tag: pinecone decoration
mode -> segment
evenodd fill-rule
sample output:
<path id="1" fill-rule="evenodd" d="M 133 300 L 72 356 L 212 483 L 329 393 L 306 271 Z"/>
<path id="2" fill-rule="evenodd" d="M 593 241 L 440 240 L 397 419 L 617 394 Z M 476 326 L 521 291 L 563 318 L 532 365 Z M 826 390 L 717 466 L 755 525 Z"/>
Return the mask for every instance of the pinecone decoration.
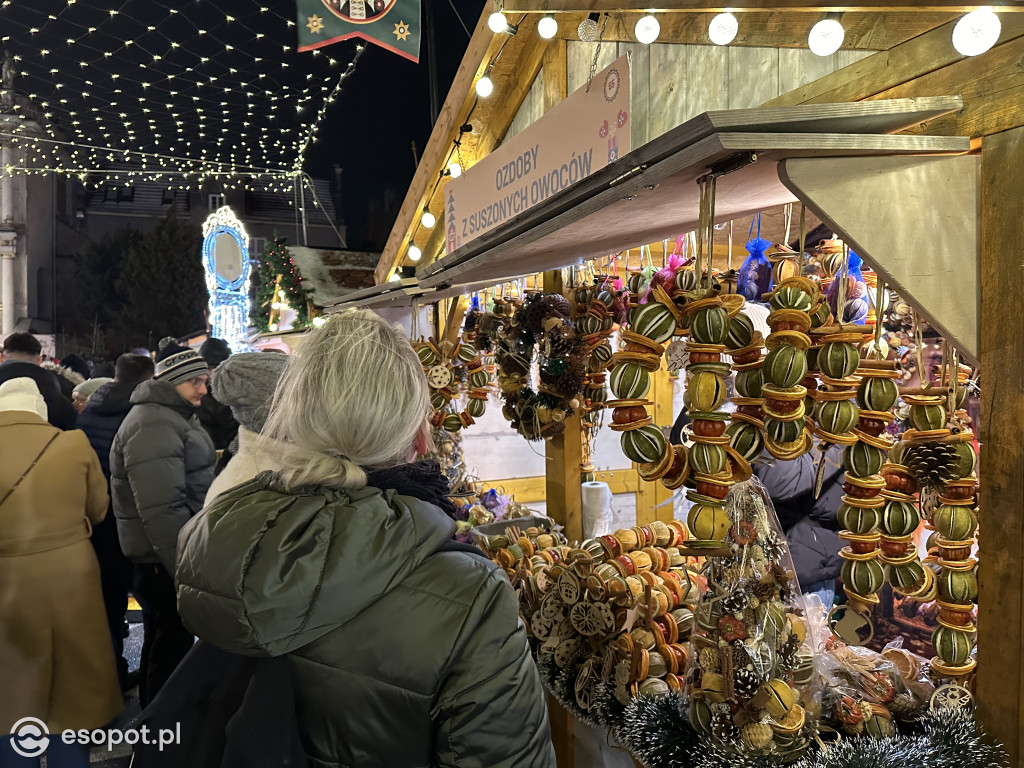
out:
<path id="1" fill-rule="evenodd" d="M 902 720 L 913 720 L 919 712 L 921 707 L 911 694 L 905 693 L 901 693 L 896 696 L 887 706 L 894 716 Z"/>
<path id="2" fill-rule="evenodd" d="M 739 734 L 739 730 L 734 723 L 731 715 L 727 709 L 713 711 L 711 719 L 711 723 L 712 733 L 719 739 L 723 741 L 729 741 L 735 739 Z"/>
<path id="3" fill-rule="evenodd" d="M 748 603 L 748 594 L 742 584 L 737 586 L 737 589 L 724 598 L 721 603 L 724 612 L 731 614 L 740 614 Z"/>
<path id="4" fill-rule="evenodd" d="M 940 487 L 957 478 L 957 470 L 959 459 L 955 448 L 950 444 L 935 442 L 913 443 L 908 446 L 903 456 L 904 463 L 910 470 L 920 485 Z"/>
<path id="5" fill-rule="evenodd" d="M 739 698 L 746 699 L 752 698 L 756 694 L 761 682 L 756 672 L 751 668 L 744 667 L 735 669 L 734 674 L 734 692 Z"/>
<path id="6" fill-rule="evenodd" d="M 775 563 L 780 561 L 784 552 L 782 544 L 778 537 L 774 533 L 770 533 L 761 546 L 764 552 L 765 557 L 771 562 Z"/>
<path id="7" fill-rule="evenodd" d="M 548 329 L 545 335 L 545 353 L 550 357 L 566 358 L 573 354 L 577 345 L 577 339 L 575 331 L 568 321 L 563 321 Z"/>
<path id="8" fill-rule="evenodd" d="M 771 745 L 773 738 L 773 730 L 769 725 L 761 723 L 752 723 L 743 727 L 741 731 L 741 738 L 745 746 L 754 751 L 762 751 Z"/>
<path id="9" fill-rule="evenodd" d="M 531 294 L 527 298 L 523 306 L 519 309 L 514 317 L 514 321 L 520 326 L 528 332 L 535 335 L 543 332 L 542 321 L 545 315 L 549 312 L 549 308 L 541 299 L 541 294 Z"/>
<path id="10" fill-rule="evenodd" d="M 762 602 L 770 600 L 775 596 L 777 585 L 772 581 L 760 582 L 754 585 L 753 590 L 754 595 Z"/>
<path id="11" fill-rule="evenodd" d="M 572 316 L 572 311 L 570 303 L 565 297 L 559 294 L 544 294 L 541 301 L 545 308 L 546 312 L 553 312 L 567 318 Z"/>

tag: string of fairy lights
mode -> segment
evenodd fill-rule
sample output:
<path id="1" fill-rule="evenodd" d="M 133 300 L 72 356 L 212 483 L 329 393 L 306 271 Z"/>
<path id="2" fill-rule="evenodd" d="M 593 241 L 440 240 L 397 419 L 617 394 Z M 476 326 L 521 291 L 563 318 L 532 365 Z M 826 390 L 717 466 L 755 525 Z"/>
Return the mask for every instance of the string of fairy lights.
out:
<path id="1" fill-rule="evenodd" d="M 11 173 L 76 175 L 84 181 L 129 185 L 144 178 L 175 186 L 194 186 L 215 178 L 223 189 L 246 186 L 285 193 L 301 182 L 302 163 L 325 120 L 328 108 L 336 101 L 364 51 L 364 44 L 344 44 L 300 54 L 295 49 L 295 20 L 275 10 L 279 3 L 263 5 L 249 0 L 35 0 L 31 3 L 0 0 L 0 59 L 9 50 L 8 73 L 0 89 L 8 89 L 8 107 L 0 118 L 0 141 L 17 150 L 2 170 Z M 9 91 L 12 80 L 15 97 L 10 104 Z"/>

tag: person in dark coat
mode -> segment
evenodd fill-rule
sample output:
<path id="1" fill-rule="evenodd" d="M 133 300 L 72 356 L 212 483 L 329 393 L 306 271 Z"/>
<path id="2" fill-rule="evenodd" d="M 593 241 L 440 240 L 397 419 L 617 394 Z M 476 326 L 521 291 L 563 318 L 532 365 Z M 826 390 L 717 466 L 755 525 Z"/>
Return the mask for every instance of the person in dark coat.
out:
<path id="1" fill-rule="evenodd" d="M 110 450 L 117 432 L 132 406 L 129 398 L 137 385 L 153 377 L 155 363 L 148 357 L 126 354 L 117 359 L 114 381 L 100 387 L 92 396 L 78 420 L 78 428 L 84 431 L 97 455 L 106 480 L 110 482 Z M 103 597 L 122 691 L 130 690 L 134 682 L 129 676 L 128 663 L 123 654 L 123 643 L 127 630 L 125 619 L 129 592 L 132 581 L 132 565 L 122 552 L 118 537 L 116 521 L 111 504 L 105 519 L 94 527 L 91 540 L 99 562 Z"/>
<path id="2" fill-rule="evenodd" d="M 817 448 L 793 461 L 776 461 L 766 454 L 767 462 L 755 467 L 755 472 L 770 494 L 780 523 L 788 541 L 798 579 L 804 593 L 819 593 L 826 606 L 831 605 L 834 596 L 835 580 L 839 577 L 843 560 L 838 556 L 844 542 L 836 536 L 839 529 L 837 514 L 843 492 L 842 449 L 834 446 L 827 452 L 825 459 L 826 465 L 822 487 L 818 498 L 813 497 L 818 462 L 821 455 Z"/>
<path id="3" fill-rule="evenodd" d="M 2 353 L 0 353 L 0 383 L 16 378 L 25 377 L 32 379 L 36 384 L 47 406 L 47 419 L 51 425 L 63 430 L 74 429 L 77 415 L 69 398 L 62 395 L 60 382 L 56 374 L 41 367 L 42 360 L 41 345 L 35 337 L 28 333 L 12 333 L 4 340 Z"/>
<path id="4" fill-rule="evenodd" d="M 219 401 L 211 387 L 203 399 L 198 412 L 200 422 L 210 435 L 216 450 L 221 451 L 231 448 L 236 438 L 239 426 L 229 407 Z M 214 370 L 232 354 L 229 346 L 224 340 L 210 337 L 200 346 L 199 353 L 208 366 L 212 381 Z M 236 446 L 232 453 L 238 452 Z"/>
<path id="5" fill-rule="evenodd" d="M 121 548 L 134 565 L 133 592 L 142 609 L 145 636 L 140 665 L 139 698 L 143 707 L 150 702 L 192 646 L 194 636 L 183 627 L 177 611 L 174 583 L 177 536 L 184 523 L 201 510 L 211 481 L 216 460 L 213 444 L 196 416 L 209 377 L 207 365 L 196 352 L 169 344 L 158 357 L 154 379 L 139 384 L 131 396 L 132 407 L 119 428 L 110 451 L 111 492 Z"/>

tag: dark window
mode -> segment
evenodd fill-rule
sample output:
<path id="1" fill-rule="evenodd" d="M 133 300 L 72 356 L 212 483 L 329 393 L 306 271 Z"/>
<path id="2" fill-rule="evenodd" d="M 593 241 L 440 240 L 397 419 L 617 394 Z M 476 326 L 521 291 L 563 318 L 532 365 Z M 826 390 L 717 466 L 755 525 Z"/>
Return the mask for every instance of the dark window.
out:
<path id="1" fill-rule="evenodd" d="M 176 193 L 174 189 L 168 188 L 164 188 L 162 196 L 162 205 L 171 205 L 175 202 Z"/>
<path id="2" fill-rule="evenodd" d="M 121 187 L 117 189 L 117 202 L 132 202 L 134 198 L 134 188 L 130 186 L 128 187 Z"/>

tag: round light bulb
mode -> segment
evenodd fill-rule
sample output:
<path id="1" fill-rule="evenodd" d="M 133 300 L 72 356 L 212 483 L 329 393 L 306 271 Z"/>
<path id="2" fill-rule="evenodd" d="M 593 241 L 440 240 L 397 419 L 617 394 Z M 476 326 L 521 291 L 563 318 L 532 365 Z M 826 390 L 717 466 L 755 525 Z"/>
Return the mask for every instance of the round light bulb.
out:
<path id="1" fill-rule="evenodd" d="M 460 164 L 454 161 L 449 167 L 450 174 L 452 178 L 459 178 L 462 174 L 463 170 Z"/>
<path id="2" fill-rule="evenodd" d="M 590 18 L 585 18 L 578 26 L 577 30 L 580 41 L 585 42 L 596 42 L 600 34 L 598 22 Z"/>
<path id="3" fill-rule="evenodd" d="M 717 45 L 727 45 L 736 37 L 738 30 L 738 19 L 731 13 L 725 12 L 717 15 L 711 20 L 708 33 L 711 41 Z"/>
<path id="4" fill-rule="evenodd" d="M 396 271 L 392 275 L 390 279 L 390 282 L 400 282 L 401 278 L 400 274 Z"/>
<path id="5" fill-rule="evenodd" d="M 508 31 L 508 23 L 504 15 L 500 12 L 493 12 L 488 19 L 488 26 L 491 31 L 495 33 L 503 33 Z"/>
<path id="6" fill-rule="evenodd" d="M 654 15 L 647 15 L 638 20 L 635 27 L 635 36 L 638 42 L 645 44 L 650 44 L 656 41 L 660 33 L 660 24 Z"/>
<path id="7" fill-rule="evenodd" d="M 436 218 L 428 209 L 424 209 L 421 219 L 421 223 L 423 227 L 427 229 L 431 229 L 435 226 L 436 222 Z"/>
<path id="8" fill-rule="evenodd" d="M 844 40 L 845 31 L 841 23 L 834 19 L 823 19 L 814 25 L 810 31 L 808 39 L 808 44 L 811 51 L 818 56 L 828 56 L 839 50 Z"/>
<path id="9" fill-rule="evenodd" d="M 964 56 L 977 56 L 989 50 L 997 42 L 1001 32 L 1001 23 L 998 17 L 988 6 L 977 9 L 963 16 L 955 25 L 952 35 L 952 42 L 955 49 Z"/>
<path id="10" fill-rule="evenodd" d="M 493 82 L 489 76 L 485 75 L 477 81 L 475 88 L 477 95 L 482 98 L 487 98 L 493 93 L 494 87 Z"/>
<path id="11" fill-rule="evenodd" d="M 558 24 L 554 17 L 550 16 L 544 16 L 539 20 L 537 29 L 540 36 L 545 39 L 551 39 L 557 34 L 558 28 Z"/>
<path id="12" fill-rule="evenodd" d="M 318 316 L 312 319 L 312 323 L 314 327 L 321 327 L 326 324 L 327 320 L 322 316 Z"/>
<path id="13" fill-rule="evenodd" d="M 422 255 L 421 249 L 415 245 L 411 244 L 408 249 L 408 256 L 411 261 L 415 262 L 419 261 Z"/>

